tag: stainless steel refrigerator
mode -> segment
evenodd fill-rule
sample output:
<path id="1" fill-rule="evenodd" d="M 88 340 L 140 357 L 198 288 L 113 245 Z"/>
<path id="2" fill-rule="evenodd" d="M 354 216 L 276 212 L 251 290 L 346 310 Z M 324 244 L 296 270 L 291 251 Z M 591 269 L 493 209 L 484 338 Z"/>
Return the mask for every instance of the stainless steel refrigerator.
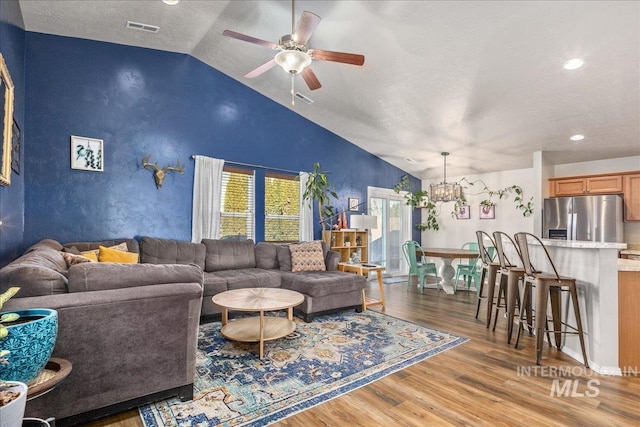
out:
<path id="1" fill-rule="evenodd" d="M 543 224 L 544 238 L 552 239 L 603 242 L 623 242 L 623 200 L 621 195 L 595 195 L 591 196 L 562 197 L 544 199 Z"/>

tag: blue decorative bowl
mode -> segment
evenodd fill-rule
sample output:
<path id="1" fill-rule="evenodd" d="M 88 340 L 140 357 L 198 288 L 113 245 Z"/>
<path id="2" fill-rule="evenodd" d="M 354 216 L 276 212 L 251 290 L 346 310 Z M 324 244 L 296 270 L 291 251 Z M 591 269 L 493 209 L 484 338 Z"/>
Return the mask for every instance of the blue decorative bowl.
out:
<path id="1" fill-rule="evenodd" d="M 27 309 L 10 311 L 6 313 L 17 313 L 21 318 L 17 321 L 31 319 L 27 322 L 8 326 L 8 336 L 0 341 L 0 349 L 11 351 L 6 357 L 8 364 L 0 364 L 0 379 L 7 381 L 16 381 L 28 383 L 35 379 L 50 358 L 57 338 L 58 315 L 56 310 L 48 309 Z"/>

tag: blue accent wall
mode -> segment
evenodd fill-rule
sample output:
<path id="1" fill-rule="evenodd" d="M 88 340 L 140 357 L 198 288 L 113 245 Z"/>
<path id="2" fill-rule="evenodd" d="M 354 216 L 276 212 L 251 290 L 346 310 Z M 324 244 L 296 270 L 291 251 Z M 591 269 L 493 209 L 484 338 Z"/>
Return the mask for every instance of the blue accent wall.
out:
<path id="1" fill-rule="evenodd" d="M 190 240 L 194 162 L 190 155 L 200 154 L 232 161 L 251 163 L 286 169 L 310 171 L 316 161 L 328 172 L 341 199 L 333 205 L 346 209 L 348 196 L 366 200 L 367 186 L 392 188 L 405 172 L 337 136 L 192 57 L 186 55 L 93 41 L 26 32 L 26 112 L 25 191 L 24 236 L 21 249 L 44 238 L 52 238 L 62 242 L 148 235 L 163 238 Z M 70 168 L 70 135 L 104 139 L 104 172 L 75 170 Z M 155 188 L 151 172 L 141 168 L 141 160 L 149 152 L 160 167 L 180 159 L 186 165 L 185 174 L 169 173 L 161 190 Z M 264 171 L 258 169 L 257 184 L 262 181 Z M 260 240 L 264 230 L 256 230 L 256 240 Z M 320 226 L 316 225 L 316 238 L 320 237 Z M 416 189 L 420 186 L 419 180 L 413 178 Z M 420 221 L 417 211 L 413 221 Z"/>
<path id="2" fill-rule="evenodd" d="M 21 11 L 17 1 L 0 1 L 0 51 L 4 59 L 15 87 L 14 92 L 14 109 L 13 116 L 22 132 L 23 137 L 26 130 L 24 125 L 25 99 L 25 34 Z M 0 227 L 0 267 L 18 256 L 23 246 L 25 194 L 23 154 L 26 148 L 23 143 L 21 158 L 22 169 L 20 175 L 11 171 L 11 186 L 0 186 L 0 219 L 3 223 Z M 0 135 L 0 145 L 3 139 Z"/>

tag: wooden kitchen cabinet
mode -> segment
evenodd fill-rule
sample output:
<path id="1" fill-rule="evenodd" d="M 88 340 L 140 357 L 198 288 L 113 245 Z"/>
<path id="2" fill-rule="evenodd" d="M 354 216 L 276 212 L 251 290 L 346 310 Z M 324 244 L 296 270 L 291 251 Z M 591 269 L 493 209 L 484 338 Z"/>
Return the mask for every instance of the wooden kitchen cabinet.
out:
<path id="1" fill-rule="evenodd" d="M 565 196 L 587 195 L 596 194 L 614 194 L 623 192 L 623 175 L 595 175 L 593 176 L 561 178 L 553 178 L 549 180 L 550 184 L 550 192 L 552 197 Z"/>
<path id="2" fill-rule="evenodd" d="M 640 310 L 637 309 L 640 304 L 640 271 L 618 271 L 618 317 L 619 339 L 619 365 L 621 369 L 629 368 L 637 370 L 640 365 L 640 329 L 637 324 L 640 324 Z"/>
<path id="3" fill-rule="evenodd" d="M 640 221 L 640 173 L 624 175 L 624 193 L 625 215 L 625 221 Z"/>

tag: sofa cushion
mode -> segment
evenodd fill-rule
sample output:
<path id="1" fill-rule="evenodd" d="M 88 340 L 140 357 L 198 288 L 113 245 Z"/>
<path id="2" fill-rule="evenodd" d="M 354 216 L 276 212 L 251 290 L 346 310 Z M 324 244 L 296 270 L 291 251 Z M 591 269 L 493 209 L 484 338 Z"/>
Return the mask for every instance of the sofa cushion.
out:
<path id="1" fill-rule="evenodd" d="M 69 270 L 69 281 L 68 286 L 69 292 L 78 292 L 117 289 L 140 286 L 175 283 L 195 283 L 202 284 L 203 276 L 200 267 L 196 265 L 178 265 L 99 263 L 85 263 L 72 266 Z"/>
<path id="2" fill-rule="evenodd" d="M 291 253 L 288 245 L 276 245 L 277 257 L 280 271 L 292 271 L 292 266 Z"/>
<path id="3" fill-rule="evenodd" d="M 121 249 L 129 252 L 140 253 L 138 241 L 134 239 L 129 239 L 121 238 L 123 239 L 105 240 L 101 241 L 85 242 L 72 242 L 63 244 L 64 248 L 71 248 L 75 247 L 78 251 L 83 252 L 91 250 L 98 250 L 99 246 L 103 246 L 112 248 L 125 242 L 126 248 Z"/>
<path id="4" fill-rule="evenodd" d="M 62 255 L 67 265 L 67 267 L 69 267 L 76 264 L 87 262 L 95 262 L 95 260 L 81 255 L 77 255 L 70 253 L 66 252 L 62 252 Z"/>
<path id="5" fill-rule="evenodd" d="M 279 264 L 277 254 L 277 245 L 272 243 L 262 242 L 258 242 L 255 247 L 256 267 L 264 269 L 279 269 Z"/>
<path id="6" fill-rule="evenodd" d="M 293 290 L 313 297 L 317 297 L 364 289 L 366 286 L 366 278 L 362 276 L 354 274 L 347 274 L 342 272 L 332 271 L 326 271 L 322 272 L 281 272 L 281 287 L 287 289 Z"/>
<path id="7" fill-rule="evenodd" d="M 317 241 L 299 244 L 293 244 L 289 246 L 292 262 L 292 272 L 309 271 L 325 271 L 326 269 L 321 242 Z"/>
<path id="8" fill-rule="evenodd" d="M 159 239 L 146 236 L 142 236 L 140 243 L 141 262 L 155 264 L 195 264 L 200 266 L 204 271 L 205 265 L 206 249 L 205 244 L 167 239 Z"/>
<path id="9" fill-rule="evenodd" d="M 203 289 L 204 287 L 203 296 L 209 297 L 228 290 L 227 287 L 227 283 L 226 279 L 222 277 L 218 277 L 216 272 L 205 272 L 203 275 Z"/>
<path id="10" fill-rule="evenodd" d="M 225 270 L 232 270 L 246 268 L 255 268 L 256 264 L 254 246 L 254 242 L 250 239 L 242 241 L 226 240 L 202 239 L 202 242 L 206 247 L 205 271 L 209 272 Z"/>
<path id="11" fill-rule="evenodd" d="M 213 274 L 219 278 L 226 280 L 228 290 L 247 288 L 265 287 L 269 288 L 280 287 L 281 283 L 281 273 L 277 271 L 253 268 L 247 268 L 243 269 L 218 271 Z"/>
<path id="12" fill-rule="evenodd" d="M 16 298 L 67 293 L 67 264 L 60 250 L 62 246 L 45 243 L 34 245 L 23 255 L 10 263 L 0 270 L 0 294 L 13 285 L 21 288 Z"/>
<path id="13" fill-rule="evenodd" d="M 138 263 L 139 259 L 139 254 L 117 249 L 108 248 L 103 246 L 99 247 L 98 261 L 101 262 L 124 263 Z"/>

